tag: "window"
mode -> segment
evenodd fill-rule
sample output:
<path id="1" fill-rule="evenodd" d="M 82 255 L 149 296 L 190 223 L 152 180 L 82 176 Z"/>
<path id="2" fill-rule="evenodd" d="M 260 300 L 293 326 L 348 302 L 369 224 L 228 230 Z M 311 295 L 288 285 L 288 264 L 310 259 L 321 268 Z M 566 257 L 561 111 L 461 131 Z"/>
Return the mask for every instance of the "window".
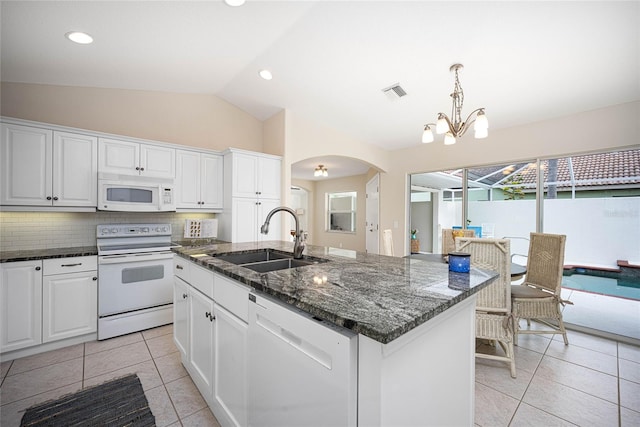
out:
<path id="1" fill-rule="evenodd" d="M 357 192 L 342 192 L 340 193 L 327 193 L 327 231 L 344 232 L 352 233 L 356 231 L 356 206 Z"/>

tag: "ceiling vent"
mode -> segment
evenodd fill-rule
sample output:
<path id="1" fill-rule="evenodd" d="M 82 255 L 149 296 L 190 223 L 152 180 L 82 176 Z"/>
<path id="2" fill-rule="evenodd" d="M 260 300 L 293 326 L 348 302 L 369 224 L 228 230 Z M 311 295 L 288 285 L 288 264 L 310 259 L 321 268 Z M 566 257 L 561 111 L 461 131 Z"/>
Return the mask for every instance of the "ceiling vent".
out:
<path id="1" fill-rule="evenodd" d="M 401 87 L 399 83 L 395 83 L 395 84 L 382 90 L 387 96 L 389 99 L 394 100 L 398 99 L 407 95 L 406 91 Z"/>

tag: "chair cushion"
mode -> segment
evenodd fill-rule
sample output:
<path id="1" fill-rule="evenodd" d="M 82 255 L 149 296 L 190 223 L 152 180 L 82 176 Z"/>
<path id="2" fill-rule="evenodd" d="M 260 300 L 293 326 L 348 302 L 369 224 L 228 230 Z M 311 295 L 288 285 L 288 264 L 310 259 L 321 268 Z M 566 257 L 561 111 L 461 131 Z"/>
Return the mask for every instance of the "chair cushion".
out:
<path id="1" fill-rule="evenodd" d="M 548 298 L 553 296 L 553 294 L 529 286 L 521 285 L 511 285 L 511 298 Z"/>

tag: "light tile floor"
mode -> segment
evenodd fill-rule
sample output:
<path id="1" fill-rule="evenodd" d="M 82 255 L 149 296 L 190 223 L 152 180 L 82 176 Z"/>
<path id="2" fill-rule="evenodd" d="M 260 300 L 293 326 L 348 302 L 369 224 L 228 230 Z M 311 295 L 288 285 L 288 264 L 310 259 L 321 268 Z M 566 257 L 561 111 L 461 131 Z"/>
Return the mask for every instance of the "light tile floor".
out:
<path id="1" fill-rule="evenodd" d="M 220 426 L 181 363 L 180 355 L 172 340 L 172 324 L 162 327 L 101 341 L 90 342 L 1 363 L 0 410 L 0 426 L 5 427 L 18 426 L 26 408 L 130 373 L 136 373 L 139 377 L 158 427 L 167 426 Z"/>
<path id="2" fill-rule="evenodd" d="M 492 360 L 476 359 L 476 388 L 475 423 L 479 426 L 630 426 L 640 426 L 640 347 L 575 331 L 568 331 L 569 346 L 565 346 L 561 335 L 519 335 L 519 345 L 515 348 L 517 379 L 511 379 L 507 364 Z M 476 351 L 487 353 L 502 353 L 500 349 L 480 344 Z"/>
<path id="3" fill-rule="evenodd" d="M 476 362 L 476 394 L 475 423 L 479 426 L 640 426 L 640 347 L 579 332 L 569 331 L 570 346 L 565 347 L 561 337 L 546 335 L 521 335 L 519 345 L 516 349 L 517 379 L 511 379 L 506 363 L 481 359 Z M 15 360 L 1 363 L 0 410 L 0 424 L 4 427 L 18 426 L 23 413 L 27 407 L 133 372 L 138 373 L 158 426 L 220 426 L 182 366 L 179 354 L 172 340 L 172 325 L 98 342 L 90 342 Z M 485 352 L 501 351 L 488 346 L 480 346 L 477 350 Z"/>

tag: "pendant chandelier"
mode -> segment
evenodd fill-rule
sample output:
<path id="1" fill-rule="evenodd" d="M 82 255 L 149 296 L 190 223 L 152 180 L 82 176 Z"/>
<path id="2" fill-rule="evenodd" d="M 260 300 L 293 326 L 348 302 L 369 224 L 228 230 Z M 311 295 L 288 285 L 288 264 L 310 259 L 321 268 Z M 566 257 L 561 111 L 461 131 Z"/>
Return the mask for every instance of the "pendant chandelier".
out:
<path id="1" fill-rule="evenodd" d="M 479 108 L 471 112 L 464 122 L 461 118 L 461 112 L 464 100 L 464 93 L 459 80 L 459 73 L 463 68 L 463 64 L 453 64 L 449 70 L 455 74 L 455 79 L 454 92 L 450 95 L 452 99 L 451 119 L 444 113 L 438 113 L 438 119 L 436 124 L 431 123 L 425 124 L 422 140 L 423 143 L 429 143 L 434 141 L 432 126 L 435 126 L 435 130 L 437 134 L 445 134 L 444 141 L 444 145 L 451 145 L 456 143 L 456 137 L 460 137 L 464 135 L 471 125 L 474 124 L 474 137 L 479 139 L 488 137 L 488 122 L 483 108 Z"/>

